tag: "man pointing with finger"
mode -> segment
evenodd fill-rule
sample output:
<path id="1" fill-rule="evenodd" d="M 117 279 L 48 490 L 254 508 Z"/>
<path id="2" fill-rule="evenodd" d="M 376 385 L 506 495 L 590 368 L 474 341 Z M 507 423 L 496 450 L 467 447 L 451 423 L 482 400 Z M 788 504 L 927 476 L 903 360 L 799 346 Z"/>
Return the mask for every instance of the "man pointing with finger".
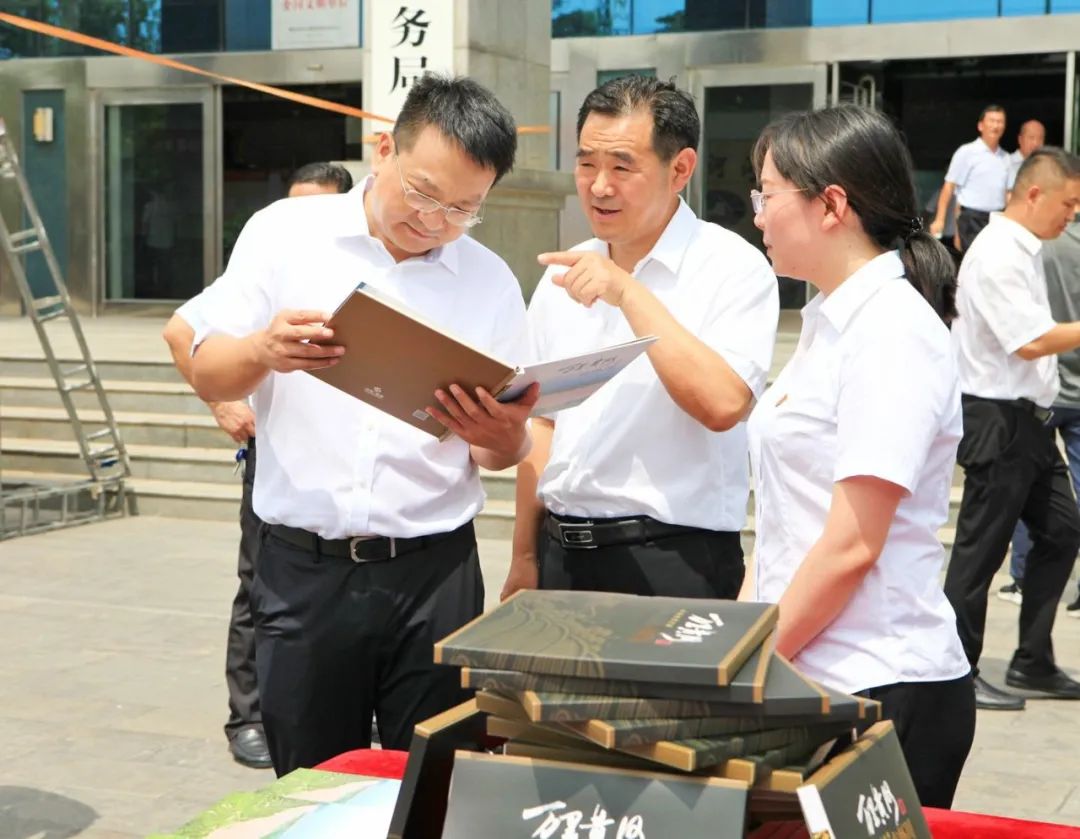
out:
<path id="1" fill-rule="evenodd" d="M 472 521 L 484 502 L 477 466 L 500 470 L 518 462 L 530 448 L 526 419 L 537 395 L 534 389 L 516 403 L 501 405 L 484 392 L 468 393 L 455 386 L 433 394 L 429 411 L 456 433 L 444 443 L 301 372 L 339 362 L 342 348 L 329 346 L 328 314 L 363 281 L 471 344 L 500 358 L 525 358 L 525 313 L 518 283 L 504 262 L 463 232 L 480 221 L 484 200 L 493 185 L 513 164 L 517 138 L 512 118 L 487 90 L 470 81 L 427 75 L 412 86 L 392 132 L 381 136 L 373 152 L 372 175 L 349 193 L 281 201 L 254 215 L 238 239 L 225 274 L 215 283 L 202 313 L 208 327 L 195 335 L 192 380 L 203 399 L 232 400 L 253 392 L 260 448 L 252 505 L 266 525 L 251 597 L 256 629 L 256 655 L 264 725 L 275 770 L 279 775 L 369 744 L 373 711 L 384 747 L 407 750 L 415 724 L 462 701 L 457 671 L 433 664 L 432 644 L 481 613 L 484 594 Z"/>
<path id="2" fill-rule="evenodd" d="M 692 99 L 669 82 L 629 75 L 609 82 L 588 95 L 578 114 L 577 193 L 596 237 L 564 253 L 541 255 L 540 262 L 549 266 L 529 306 L 529 324 L 536 358 L 558 358 L 646 335 L 659 337 L 647 352 L 580 406 L 533 421 L 534 450 L 519 467 L 512 564 L 502 596 L 524 587 L 615 591 L 649 595 L 737 598 L 744 571 L 740 540 L 748 499 L 748 454 L 743 419 L 764 385 L 771 361 L 779 309 L 776 279 L 762 254 L 736 234 L 698 219 L 679 196 L 694 172 L 700 124 Z"/>

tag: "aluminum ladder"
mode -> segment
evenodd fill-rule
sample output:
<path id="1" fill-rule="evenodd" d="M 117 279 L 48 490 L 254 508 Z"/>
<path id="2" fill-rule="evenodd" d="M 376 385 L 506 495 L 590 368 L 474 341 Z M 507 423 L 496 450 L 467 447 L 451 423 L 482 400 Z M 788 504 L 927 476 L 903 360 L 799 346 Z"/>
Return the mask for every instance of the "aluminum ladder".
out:
<path id="1" fill-rule="evenodd" d="M 10 136 L 0 118 L 0 184 L 14 182 L 20 197 L 20 221 L 29 220 L 29 227 L 12 232 L 0 213 L 0 247 L 8 273 L 20 294 L 25 312 L 31 319 L 75 437 L 88 477 L 69 481 L 33 482 L 8 488 L 0 483 L 1 514 L 0 519 L 0 539 L 100 520 L 112 515 L 123 515 L 127 506 L 125 482 L 131 473 L 129 458 L 68 292 Z M 38 251 L 42 254 L 52 286 L 45 295 L 36 294 L 29 282 L 23 258 Z M 80 357 L 72 364 L 60 363 L 48 330 L 64 328 L 74 337 Z M 104 420 L 89 424 L 81 419 L 74 395 L 83 391 L 93 395 L 94 407 Z"/>

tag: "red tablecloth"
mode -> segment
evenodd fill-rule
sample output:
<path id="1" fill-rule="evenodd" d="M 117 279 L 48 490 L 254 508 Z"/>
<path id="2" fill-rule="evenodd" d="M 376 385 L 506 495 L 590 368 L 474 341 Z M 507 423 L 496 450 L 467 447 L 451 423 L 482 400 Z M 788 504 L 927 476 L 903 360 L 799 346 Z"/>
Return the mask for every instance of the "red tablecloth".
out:
<path id="1" fill-rule="evenodd" d="M 953 811 L 924 808 L 927 822 L 935 839 L 1080 839 L 1080 828 Z M 327 771 L 392 778 L 403 777 L 408 752 L 387 750 L 357 750 L 342 754 L 315 767 Z M 775 822 L 752 833 L 750 839 L 809 839 L 806 830 L 798 822 Z"/>

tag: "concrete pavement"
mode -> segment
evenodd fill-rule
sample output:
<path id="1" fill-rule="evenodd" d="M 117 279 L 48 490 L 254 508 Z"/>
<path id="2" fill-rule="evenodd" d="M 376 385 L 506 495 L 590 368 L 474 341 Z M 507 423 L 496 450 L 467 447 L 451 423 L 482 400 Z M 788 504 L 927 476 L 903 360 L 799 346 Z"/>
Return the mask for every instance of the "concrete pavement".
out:
<path id="1" fill-rule="evenodd" d="M 140 517 L 97 524 L 0 543 L 0 702 L 0 838 L 22 839 L 134 837 L 175 828 L 231 791 L 256 788 L 272 780 L 272 772 L 246 769 L 231 761 L 221 727 L 227 713 L 223 669 L 226 624 L 235 585 L 236 524 Z M 975 746 L 960 785 L 957 808 L 1065 823 L 1080 823 L 1080 702 L 1032 701 L 1024 713 L 980 712 Z M 984 672 L 999 684 L 1016 636 L 1017 607 L 993 598 L 991 602 Z M 1061 664 L 1075 674 L 1080 668 L 1080 621 L 1066 617 L 1062 608 L 1054 635 Z M 505 541 L 481 544 L 490 605 L 501 589 L 510 547 Z"/>

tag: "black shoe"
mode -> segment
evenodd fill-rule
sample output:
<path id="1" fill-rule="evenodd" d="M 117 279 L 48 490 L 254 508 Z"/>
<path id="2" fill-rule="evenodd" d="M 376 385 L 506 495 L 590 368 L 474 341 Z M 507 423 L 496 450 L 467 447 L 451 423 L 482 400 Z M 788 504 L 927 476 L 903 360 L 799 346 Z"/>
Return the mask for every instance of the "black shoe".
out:
<path id="1" fill-rule="evenodd" d="M 1080 699 L 1080 682 L 1073 679 L 1059 669 L 1049 675 L 1041 676 L 1029 675 L 1016 668 L 1009 668 L 1006 673 L 1005 681 L 1009 686 L 1039 693 L 1053 698 L 1066 699 Z"/>
<path id="2" fill-rule="evenodd" d="M 1012 603 L 1016 605 L 1021 605 L 1022 601 L 1022 592 L 1020 584 L 1014 580 L 1013 582 L 1000 588 L 997 593 L 997 597 L 1002 600 Z"/>
<path id="3" fill-rule="evenodd" d="M 1080 595 L 1078 595 L 1076 599 L 1065 607 L 1067 616 L 1075 618 L 1080 618 Z"/>
<path id="4" fill-rule="evenodd" d="M 1026 702 L 1024 698 L 1003 691 L 991 685 L 980 676 L 974 676 L 975 702 L 977 708 L 985 710 L 996 710 L 1019 711 L 1025 708 Z"/>
<path id="5" fill-rule="evenodd" d="M 249 726 L 239 730 L 235 736 L 230 740 L 229 749 L 236 761 L 241 764 L 251 768 L 261 769 L 272 768 L 272 763 L 265 735 L 262 730 L 254 726 Z"/>

